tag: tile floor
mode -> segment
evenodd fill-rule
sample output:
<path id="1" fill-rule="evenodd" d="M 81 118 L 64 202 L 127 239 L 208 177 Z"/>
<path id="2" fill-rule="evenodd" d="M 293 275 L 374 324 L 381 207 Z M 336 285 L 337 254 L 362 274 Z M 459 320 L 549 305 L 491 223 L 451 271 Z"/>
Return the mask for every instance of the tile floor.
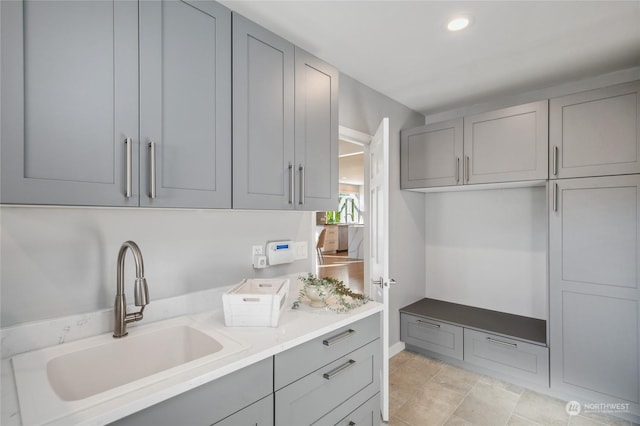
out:
<path id="1" fill-rule="evenodd" d="M 569 416 L 565 410 L 566 402 L 540 394 L 524 388 L 455 367 L 410 351 L 403 351 L 390 359 L 390 425 L 399 426 L 464 425 L 510 426 L 553 425 L 587 426 L 618 425 L 631 426 L 630 422 L 606 415 L 589 413 L 584 415 Z"/>

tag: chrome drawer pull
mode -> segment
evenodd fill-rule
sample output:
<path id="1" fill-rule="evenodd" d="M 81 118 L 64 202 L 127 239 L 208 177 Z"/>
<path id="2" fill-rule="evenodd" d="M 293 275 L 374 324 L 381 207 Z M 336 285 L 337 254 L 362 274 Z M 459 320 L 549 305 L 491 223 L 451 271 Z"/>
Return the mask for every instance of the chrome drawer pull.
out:
<path id="1" fill-rule="evenodd" d="M 439 324 L 435 324 L 430 322 L 418 319 L 417 322 L 418 322 L 429 327 L 439 329 L 441 326 Z"/>
<path id="2" fill-rule="evenodd" d="M 149 196 L 152 200 L 156 198 L 156 143 L 152 141 L 148 142 L 149 152 L 149 165 L 150 181 L 149 183 L 150 187 Z"/>
<path id="3" fill-rule="evenodd" d="M 490 338 L 491 337 L 487 337 L 486 340 L 491 343 L 499 344 L 505 346 L 513 348 L 517 348 L 517 344 L 513 343 L 506 342 Z"/>
<path id="4" fill-rule="evenodd" d="M 333 337 L 323 340 L 323 344 L 326 346 L 330 346 L 346 338 L 351 336 L 357 332 L 353 329 L 349 329 Z"/>
<path id="5" fill-rule="evenodd" d="M 294 180 L 295 178 L 293 170 L 293 166 L 291 162 L 290 161 L 288 165 L 289 177 L 289 197 L 288 204 L 293 204 L 293 200 L 294 184 L 295 186 Z"/>
<path id="6" fill-rule="evenodd" d="M 356 361 L 350 359 L 345 363 L 331 371 L 327 373 L 324 373 L 323 376 L 325 379 L 330 380 L 334 377 L 340 373 L 344 371 L 356 363 Z"/>
<path id="7" fill-rule="evenodd" d="M 124 142 L 125 144 L 126 157 L 125 160 L 125 197 L 129 199 L 132 195 L 132 140 L 130 137 L 126 137 Z"/>
<path id="8" fill-rule="evenodd" d="M 299 166 L 300 180 L 300 194 L 299 205 L 304 205 L 305 203 L 305 173 L 304 168 L 301 163 Z"/>

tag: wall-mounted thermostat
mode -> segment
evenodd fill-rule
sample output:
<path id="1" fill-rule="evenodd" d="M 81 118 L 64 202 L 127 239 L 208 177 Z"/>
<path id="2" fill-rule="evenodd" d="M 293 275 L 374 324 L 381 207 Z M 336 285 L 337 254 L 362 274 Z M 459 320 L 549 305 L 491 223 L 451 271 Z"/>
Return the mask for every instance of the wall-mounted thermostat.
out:
<path id="1" fill-rule="evenodd" d="M 295 260 L 294 245 L 294 241 L 288 240 L 283 241 L 278 241 L 268 242 L 266 246 L 266 253 L 268 260 L 268 265 L 274 265 L 286 263 L 291 263 Z"/>

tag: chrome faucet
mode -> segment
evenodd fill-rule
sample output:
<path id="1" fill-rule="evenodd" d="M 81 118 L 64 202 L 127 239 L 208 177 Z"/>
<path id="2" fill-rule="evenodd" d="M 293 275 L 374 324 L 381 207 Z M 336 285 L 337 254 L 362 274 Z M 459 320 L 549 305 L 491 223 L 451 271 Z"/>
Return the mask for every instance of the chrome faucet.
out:
<path id="1" fill-rule="evenodd" d="M 113 338 L 119 338 L 127 335 L 126 324 L 132 322 L 141 320 L 143 316 L 144 307 L 148 304 L 149 300 L 147 283 L 144 274 L 144 268 L 142 255 L 140 250 L 136 243 L 132 241 L 126 241 L 122 245 L 119 251 L 117 261 L 117 287 L 114 311 L 115 317 Z M 124 274 L 125 256 L 127 249 L 131 249 L 134 258 L 136 269 L 136 277 L 134 285 L 134 293 L 135 305 L 141 307 L 140 311 L 127 314 L 126 309 L 126 301 L 124 291 Z"/>

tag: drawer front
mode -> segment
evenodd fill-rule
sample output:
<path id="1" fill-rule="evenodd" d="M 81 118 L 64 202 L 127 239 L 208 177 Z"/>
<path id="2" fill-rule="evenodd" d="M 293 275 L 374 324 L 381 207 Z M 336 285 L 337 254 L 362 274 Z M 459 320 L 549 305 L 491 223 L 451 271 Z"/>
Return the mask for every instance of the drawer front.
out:
<path id="1" fill-rule="evenodd" d="M 322 367 L 366 344 L 380 337 L 380 321 L 379 314 L 375 314 L 313 340 L 276 355 L 274 364 L 275 372 L 274 383 L 277 390 Z"/>
<path id="2" fill-rule="evenodd" d="M 273 395 L 268 396 L 215 424 L 215 426 L 273 426 Z"/>
<path id="3" fill-rule="evenodd" d="M 434 320 L 401 313 L 401 340 L 410 345 L 461 360 L 463 359 L 463 328 Z"/>
<path id="4" fill-rule="evenodd" d="M 273 368 L 272 357 L 264 360 L 167 400 L 112 423 L 114 425 L 148 426 L 167 425 L 197 425 L 208 426 L 271 394 Z M 239 389 L 243 391 L 233 391 Z"/>
<path id="5" fill-rule="evenodd" d="M 286 426 L 335 424 L 380 391 L 380 340 L 378 339 L 363 347 L 321 368 L 276 392 L 275 424 L 279 426 Z"/>
<path id="6" fill-rule="evenodd" d="M 351 426 L 355 425 L 360 426 L 378 426 L 381 424 L 380 405 L 380 395 L 377 394 L 336 424 L 336 426 Z"/>
<path id="7" fill-rule="evenodd" d="M 464 360 L 468 363 L 491 369 L 498 372 L 544 386 L 549 386 L 549 359 L 548 348 L 527 343 L 491 334 L 465 329 L 464 334 Z"/>

